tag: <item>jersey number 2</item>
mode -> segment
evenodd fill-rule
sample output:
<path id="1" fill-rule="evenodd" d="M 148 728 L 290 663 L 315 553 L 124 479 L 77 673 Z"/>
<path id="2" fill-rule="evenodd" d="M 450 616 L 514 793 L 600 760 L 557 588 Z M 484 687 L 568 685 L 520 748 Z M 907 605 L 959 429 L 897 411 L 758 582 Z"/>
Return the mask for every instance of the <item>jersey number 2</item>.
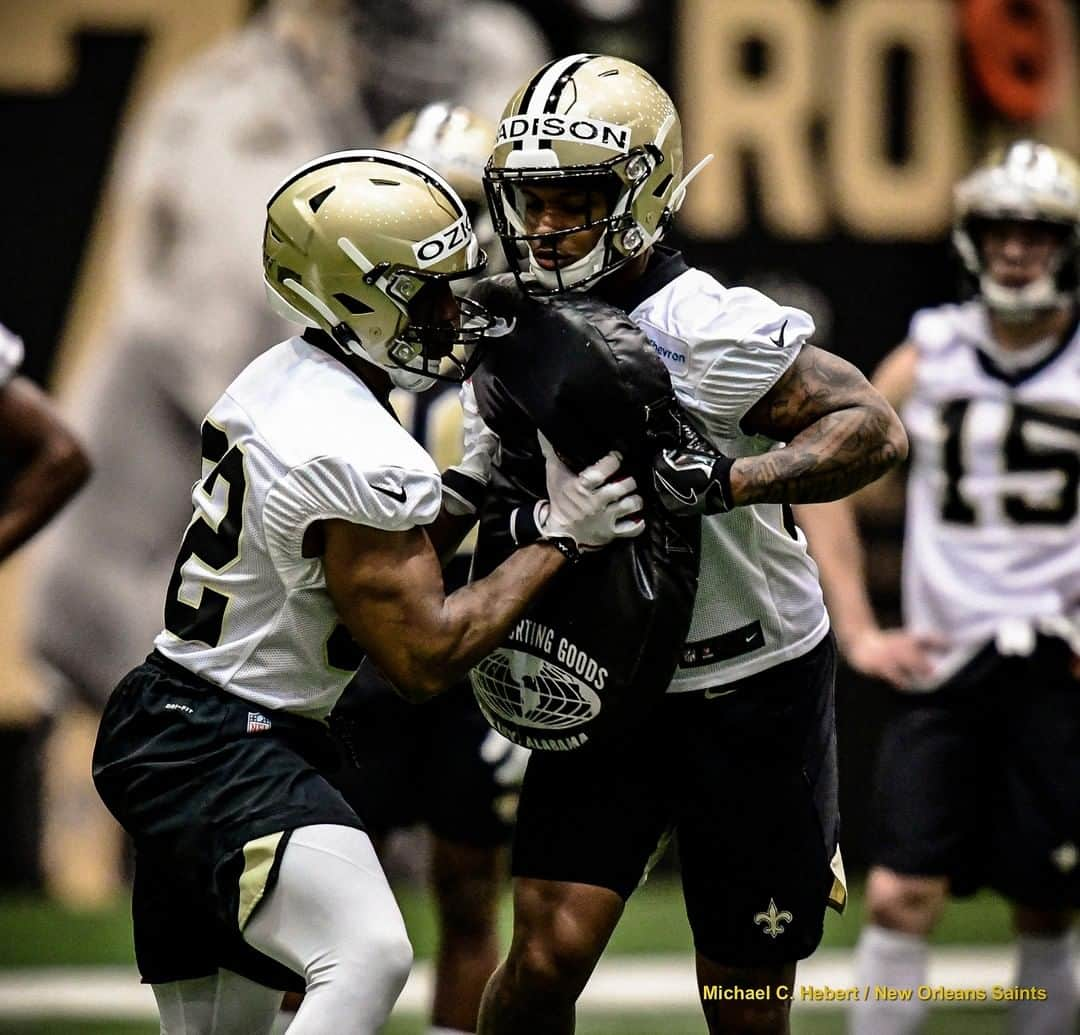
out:
<path id="1" fill-rule="evenodd" d="M 202 484 L 203 491 L 209 496 L 220 477 L 228 483 L 226 512 L 216 527 L 200 515 L 189 527 L 182 542 L 167 592 L 164 619 L 168 630 L 184 640 L 202 642 L 213 648 L 219 644 L 225 611 L 229 597 L 203 586 L 197 607 L 182 601 L 179 594 L 183 578 L 183 566 L 193 556 L 215 571 L 222 571 L 239 558 L 246 482 L 242 451 L 238 446 L 229 447 L 225 432 L 207 421 L 201 426 L 202 457 L 214 466 Z"/>

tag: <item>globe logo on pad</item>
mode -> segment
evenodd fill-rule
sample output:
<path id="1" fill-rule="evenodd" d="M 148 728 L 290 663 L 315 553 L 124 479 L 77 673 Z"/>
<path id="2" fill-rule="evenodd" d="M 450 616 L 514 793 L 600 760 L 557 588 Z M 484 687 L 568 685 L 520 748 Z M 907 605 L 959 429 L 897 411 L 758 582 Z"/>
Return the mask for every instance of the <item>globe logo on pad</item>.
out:
<path id="1" fill-rule="evenodd" d="M 570 729 L 592 720 L 601 710 L 601 700 L 595 691 L 571 672 L 550 660 L 521 651 L 507 648 L 498 648 L 470 671 L 470 680 L 475 694 L 482 707 L 501 720 L 518 726 L 552 731 Z"/>

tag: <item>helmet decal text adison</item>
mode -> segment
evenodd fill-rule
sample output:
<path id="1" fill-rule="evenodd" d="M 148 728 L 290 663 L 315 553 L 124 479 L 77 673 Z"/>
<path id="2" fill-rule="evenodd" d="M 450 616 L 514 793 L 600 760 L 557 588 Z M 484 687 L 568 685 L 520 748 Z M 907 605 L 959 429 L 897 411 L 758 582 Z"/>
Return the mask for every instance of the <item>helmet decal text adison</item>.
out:
<path id="1" fill-rule="evenodd" d="M 503 253 L 522 290 L 535 296 L 585 290 L 661 240 L 671 225 L 684 192 L 682 127 L 670 96 L 643 68 L 618 57 L 586 53 L 560 58 L 538 69 L 517 91 L 505 106 L 485 173 L 485 185 L 494 228 L 503 246 Z M 582 226 L 571 226 L 563 216 L 545 221 L 533 217 L 553 200 L 547 195 L 530 194 L 531 184 L 566 193 L 572 186 L 589 197 Z M 574 236 L 587 230 L 591 235 L 588 249 L 581 255 L 586 239 Z"/>
<path id="2" fill-rule="evenodd" d="M 557 114 L 518 115 L 503 119 L 497 132 L 496 143 L 531 144 L 558 140 L 590 144 L 617 153 L 626 153 L 630 150 L 631 127 L 586 117 L 574 117 Z"/>

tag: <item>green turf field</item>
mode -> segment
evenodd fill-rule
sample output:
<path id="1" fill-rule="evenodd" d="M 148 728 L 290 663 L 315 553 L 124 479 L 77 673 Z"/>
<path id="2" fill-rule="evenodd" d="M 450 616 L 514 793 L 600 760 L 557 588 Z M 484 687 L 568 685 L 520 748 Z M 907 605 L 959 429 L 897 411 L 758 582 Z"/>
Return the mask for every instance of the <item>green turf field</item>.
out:
<path id="1" fill-rule="evenodd" d="M 127 901 L 119 901 L 106 909 L 78 912 L 32 898 L 0 899 L 0 969 L 16 967 L 131 965 L 132 953 Z M 690 953 L 690 938 L 678 886 L 668 881 L 656 880 L 633 897 L 606 956 Z M 997 945 L 1009 939 L 1007 909 L 994 895 L 983 894 L 970 901 L 953 904 L 934 941 L 940 944 Z M 577 1029 L 580 1035 L 701 1035 L 704 1024 L 696 1012 L 652 1013 L 590 1012 L 583 1013 Z M 157 1026 L 143 1022 L 0 1019 L 0 1035 L 155 1035 Z M 932 1035 L 995 1035 L 1004 1031 L 1003 1010 L 952 1008 L 936 1011 L 928 1031 Z M 412 888 L 399 889 L 399 900 L 419 958 L 430 957 L 434 943 L 434 926 L 424 891 Z M 843 1031 L 843 1013 L 837 1009 L 797 1009 L 792 1022 L 795 1035 L 840 1035 Z M 857 887 L 844 917 L 828 914 L 824 947 L 850 948 L 857 936 L 862 905 Z M 425 1022 L 416 1015 L 393 1019 L 386 1035 L 423 1035 Z M 509 901 L 503 908 L 503 933 L 509 933 Z"/>
<path id="2" fill-rule="evenodd" d="M 0 968 L 19 966 L 124 964 L 132 961 L 130 923 L 126 899 L 102 910 L 76 911 L 33 898 L 0 899 Z M 678 885 L 669 881 L 652 881 L 633 897 L 607 951 L 611 954 L 662 954 L 689 951 L 690 937 Z M 999 944 L 1009 941 L 1008 910 L 1002 901 L 987 891 L 967 901 L 952 903 L 933 941 L 938 944 Z M 397 889 L 397 895 L 419 959 L 431 956 L 436 930 L 424 891 L 409 887 Z M 852 888 L 851 901 L 843 917 L 828 912 L 823 948 L 841 948 L 854 946 L 861 918 L 860 888 Z M 509 900 L 503 902 L 502 921 L 505 936 L 509 934 Z"/>

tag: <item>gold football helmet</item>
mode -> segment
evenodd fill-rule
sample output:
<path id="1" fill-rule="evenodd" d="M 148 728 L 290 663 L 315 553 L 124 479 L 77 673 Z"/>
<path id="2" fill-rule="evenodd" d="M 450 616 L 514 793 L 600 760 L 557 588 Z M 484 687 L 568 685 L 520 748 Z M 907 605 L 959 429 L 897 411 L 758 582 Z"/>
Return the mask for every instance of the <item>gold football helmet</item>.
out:
<path id="1" fill-rule="evenodd" d="M 284 318 L 329 333 L 342 349 L 386 369 L 396 386 L 420 392 L 439 380 L 463 381 L 479 361 L 481 340 L 492 321 L 479 304 L 452 296 L 451 282 L 479 274 L 486 259 L 479 247 L 463 202 L 445 179 L 419 161 L 399 154 L 373 149 L 340 152 L 319 157 L 298 169 L 279 186 L 268 202 L 263 247 L 264 276 L 270 302 Z"/>
<path id="2" fill-rule="evenodd" d="M 684 178 L 681 121 L 669 96 L 643 69 L 623 59 L 593 54 L 579 54 L 552 61 L 534 74 L 513 96 L 503 112 L 484 179 L 495 229 L 524 290 L 540 295 L 589 286 L 661 239 L 682 202 L 687 184 L 705 162 Z M 530 234 L 526 228 L 524 187 L 530 186 L 564 186 L 604 195 L 606 215 L 567 229 Z M 545 249 L 557 250 L 560 239 L 603 224 L 603 232 L 593 249 L 578 260 L 549 269 L 539 265 L 528 244 L 542 239 Z"/>
<path id="3" fill-rule="evenodd" d="M 952 240 L 966 268 L 977 283 L 979 294 L 987 306 L 1004 318 L 1026 321 L 1036 314 L 1066 305 L 1076 292 L 1078 256 L 1080 252 L 1080 165 L 1065 152 L 1031 140 L 1020 140 L 994 152 L 954 189 L 955 220 Z M 981 247 L 981 236 L 986 224 L 995 221 L 1033 222 L 1051 227 L 1062 240 L 1048 273 L 1023 287 L 1008 287 L 993 280 L 986 270 Z"/>

